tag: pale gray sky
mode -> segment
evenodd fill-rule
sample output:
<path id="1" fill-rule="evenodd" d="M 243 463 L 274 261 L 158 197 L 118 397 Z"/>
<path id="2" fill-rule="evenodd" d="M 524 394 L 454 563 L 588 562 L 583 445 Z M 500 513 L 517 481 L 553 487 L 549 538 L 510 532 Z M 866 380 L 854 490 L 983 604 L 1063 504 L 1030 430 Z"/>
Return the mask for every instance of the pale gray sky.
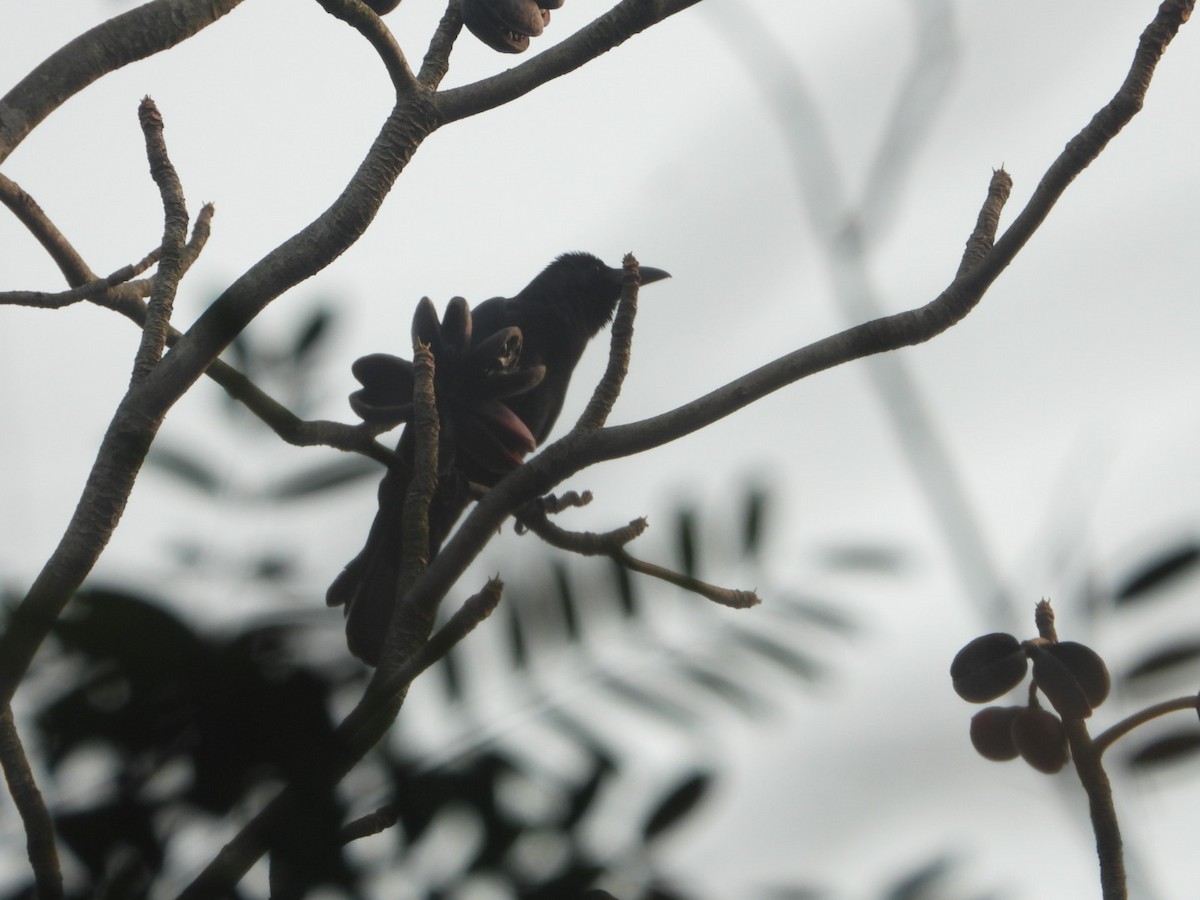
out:
<path id="1" fill-rule="evenodd" d="M 948 663 L 962 642 L 991 627 L 967 597 L 862 365 L 812 378 L 681 443 L 573 479 L 598 497 L 576 522 L 608 527 L 688 497 L 718 511 L 757 473 L 780 491 L 784 529 L 774 536 L 776 581 L 805 589 L 844 584 L 865 634 L 829 651 L 839 675 L 821 693 L 800 695 L 768 736 L 733 727 L 721 742 L 735 761 L 722 794 L 673 841 L 671 861 L 717 897 L 744 896 L 744 885 L 803 878 L 862 899 L 906 861 L 952 851 L 962 862 L 962 898 L 992 890 L 1023 900 L 1098 896 L 1085 811 L 1069 773 L 1056 779 L 975 758 L 965 738 L 971 709 L 949 691 Z M 364 238 L 331 267 L 276 302 L 250 329 L 265 341 L 286 331 L 321 298 L 334 298 L 342 317 L 319 414 L 349 421 L 350 361 L 370 351 L 402 352 L 414 302 L 513 293 L 559 251 L 587 248 L 615 264 L 627 249 L 675 277 L 643 293 L 633 368 L 614 420 L 629 421 L 667 409 L 846 323 L 833 298 L 829 267 L 800 203 L 782 135 L 722 20 L 702 7 L 688 11 L 513 105 L 446 128 L 422 147 Z M 1111 578 L 1162 537 L 1199 530 L 1199 313 L 1196 305 L 1200 33 L 1187 24 L 1161 64 L 1144 110 L 1077 182 L 975 312 L 948 333 L 903 355 L 956 465 L 997 566 L 1030 632 L 1033 602 L 1070 585 L 1085 562 Z M 191 209 L 215 201 L 213 237 L 182 288 L 175 323 L 184 328 L 207 298 L 327 206 L 360 160 L 390 106 L 387 76 L 361 37 L 310 2 L 252 0 L 180 48 L 109 75 L 58 110 L 6 162 L 3 170 L 36 198 L 98 273 L 142 257 L 161 236 L 159 197 L 148 176 L 135 109 L 144 94 L 156 99 Z M 1015 184 L 1005 222 L 1022 206 L 1056 153 L 1114 92 L 1157 5 L 1153 0 L 964 0 L 861 3 L 744 1 L 792 55 L 822 116 L 845 190 L 858 202 L 913 47 L 913 10 L 949 12 L 956 55 L 936 118 L 920 142 L 886 233 L 869 246 L 868 278 L 887 312 L 926 303 L 951 280 L 993 168 L 1004 164 Z M 1 308 L 0 580 L 24 586 L 59 538 L 108 417 L 124 386 L 138 335 L 126 321 L 99 309 L 76 307 L 57 313 Z M 1118 811 L 1152 886 L 1136 896 L 1187 897 L 1200 874 L 1175 810 L 1195 809 L 1200 778 L 1182 770 L 1152 781 L 1116 778 Z M 6 88 L 68 38 L 124 7 L 110 2 L 0 3 L 0 83 Z M 286 526 L 286 538 L 310 547 L 306 572 L 313 604 L 364 534 L 375 490 L 367 485 Z M 178 491 L 141 483 L 99 572 L 153 579 L 143 548 L 170 527 L 197 526 Z M 865 537 L 904 546 L 913 565 L 900 580 L 851 578 L 822 566 L 821 547 Z M 57 270 L 11 216 L 0 215 L 0 283 L 6 288 L 57 290 Z M 249 448 L 211 445 L 236 482 L 312 458 L 262 441 Z M 162 437 L 205 445 L 219 390 L 203 384 L 172 413 Z M 387 20 L 410 58 L 419 58 L 442 3 L 408 0 Z M 465 83 L 514 63 L 464 37 L 447 84 Z M 568 0 L 532 53 L 572 32 L 605 5 Z M 210 527 L 214 542 L 280 541 L 256 520 Z M 1079 638 L 1121 659 L 1126 622 Z M 598 347 L 583 364 L 565 421 L 604 363 Z M 1120 696 L 1096 715 L 1101 727 L 1124 710 Z M 508 553 L 499 542 L 484 564 L 496 568 Z"/>

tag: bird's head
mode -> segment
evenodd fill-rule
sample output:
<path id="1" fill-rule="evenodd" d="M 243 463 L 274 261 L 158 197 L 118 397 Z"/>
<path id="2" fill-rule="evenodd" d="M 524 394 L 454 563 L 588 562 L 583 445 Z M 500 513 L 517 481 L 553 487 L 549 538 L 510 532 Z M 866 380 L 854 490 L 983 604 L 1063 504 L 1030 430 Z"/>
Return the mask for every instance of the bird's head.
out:
<path id="1" fill-rule="evenodd" d="M 520 300 L 551 306 L 579 322 L 590 338 L 611 320 L 620 297 L 623 280 L 623 268 L 610 267 L 594 255 L 584 252 L 569 252 L 558 257 L 541 272 L 519 295 Z M 644 285 L 670 277 L 669 273 L 661 269 L 640 266 L 640 283 Z"/>

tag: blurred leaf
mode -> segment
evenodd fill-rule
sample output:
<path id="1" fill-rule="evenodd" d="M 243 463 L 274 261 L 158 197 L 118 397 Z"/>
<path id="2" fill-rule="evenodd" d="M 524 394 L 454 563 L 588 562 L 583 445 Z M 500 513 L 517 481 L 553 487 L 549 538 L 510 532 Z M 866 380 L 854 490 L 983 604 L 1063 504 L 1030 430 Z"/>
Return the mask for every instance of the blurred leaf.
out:
<path id="1" fill-rule="evenodd" d="M 276 582 L 285 580 L 295 572 L 296 566 L 293 558 L 280 554 L 261 555 L 255 562 L 253 568 L 253 577 L 261 581 Z"/>
<path id="2" fill-rule="evenodd" d="M 840 633 L 847 634 L 857 631 L 858 627 L 853 619 L 835 607 L 832 603 L 785 593 L 773 597 L 773 609 Z"/>
<path id="3" fill-rule="evenodd" d="M 1134 680 L 1161 673 L 1166 670 L 1200 660 L 1200 641 L 1195 639 L 1171 644 L 1149 654 L 1131 668 L 1125 675 L 1126 679 Z"/>
<path id="4" fill-rule="evenodd" d="M 1129 575 L 1115 593 L 1116 603 L 1123 603 L 1143 599 L 1145 595 L 1160 587 L 1165 583 L 1185 574 L 1200 562 L 1200 544 L 1188 542 L 1176 546 L 1151 557 Z"/>
<path id="5" fill-rule="evenodd" d="M 940 857 L 900 877 L 880 895 L 885 900 L 925 900 L 936 896 L 938 883 L 943 881 L 952 864 L 948 858 Z"/>
<path id="6" fill-rule="evenodd" d="M 499 611 L 504 615 L 506 625 L 505 632 L 508 637 L 509 662 L 515 669 L 522 670 L 527 668 L 529 660 L 528 646 L 524 636 L 518 605 L 510 601 L 500 604 Z"/>
<path id="7" fill-rule="evenodd" d="M 222 476 L 208 465 L 206 460 L 184 449 L 164 444 L 159 440 L 153 444 L 146 458 L 146 463 L 209 495 L 215 495 L 220 492 L 223 482 Z"/>
<path id="8" fill-rule="evenodd" d="M 616 770 L 612 762 L 605 753 L 597 748 L 591 748 L 592 768 L 588 776 L 578 788 L 570 792 L 566 812 L 560 824 L 562 830 L 571 831 L 581 822 L 591 808 L 602 787 L 609 780 Z"/>
<path id="9" fill-rule="evenodd" d="M 751 559 L 757 558 L 762 545 L 767 511 L 768 491 L 760 485 L 751 484 L 747 489 L 742 522 L 742 552 L 745 557 Z"/>
<path id="10" fill-rule="evenodd" d="M 627 617 L 632 616 L 637 608 L 637 599 L 633 580 L 627 568 L 616 560 L 611 560 L 613 576 L 615 580 L 622 613 Z"/>
<path id="11" fill-rule="evenodd" d="M 295 364 L 300 364 L 327 338 L 332 323 L 335 317 L 330 307 L 326 305 L 319 305 L 312 313 L 307 321 L 299 330 L 290 356 Z"/>
<path id="12" fill-rule="evenodd" d="M 1177 761 L 1186 757 L 1193 757 L 1200 749 L 1200 731 L 1189 730 L 1187 731 L 1176 731 L 1154 739 L 1142 746 L 1125 761 L 1131 769 L 1143 769 Z"/>
<path id="13" fill-rule="evenodd" d="M 691 660 L 681 657 L 673 661 L 682 676 L 711 694 L 724 700 L 734 709 L 751 717 L 763 714 L 768 711 L 769 707 L 764 698 L 754 691 L 748 689 L 723 672 L 710 666 L 699 660 Z"/>
<path id="14" fill-rule="evenodd" d="M 378 463 L 358 454 L 344 454 L 331 461 L 315 465 L 295 474 L 282 479 L 264 490 L 262 496 L 276 500 L 291 500 L 331 490 L 368 478 L 379 478 L 383 471 Z"/>
<path id="15" fill-rule="evenodd" d="M 776 886 L 765 890 L 760 896 L 765 900 L 819 900 L 830 895 L 826 892 L 809 886 Z"/>
<path id="16" fill-rule="evenodd" d="M 461 703 L 464 697 L 462 673 L 459 661 L 459 648 L 456 646 L 441 659 L 435 667 L 442 680 L 448 699 L 453 703 Z"/>
<path id="17" fill-rule="evenodd" d="M 640 684 L 629 680 L 612 672 L 601 673 L 599 684 L 628 703 L 643 708 L 658 717 L 684 726 L 693 727 L 699 722 L 697 714 L 669 698 Z"/>
<path id="18" fill-rule="evenodd" d="M 713 783 L 713 777 L 710 772 L 700 771 L 686 778 L 665 797 L 650 815 L 642 829 L 643 840 L 649 842 L 658 838 L 665 831 L 687 816 L 703 798 Z"/>
<path id="19" fill-rule="evenodd" d="M 689 577 L 698 578 L 698 527 L 697 516 L 694 508 L 685 506 L 678 509 L 676 515 L 676 540 L 680 571 Z"/>
<path id="20" fill-rule="evenodd" d="M 581 636 L 576 604 L 571 582 L 570 572 L 567 566 L 559 559 L 554 559 L 551 564 L 552 573 L 556 585 L 561 617 L 567 640 L 573 643 L 578 643 Z"/>
<path id="21" fill-rule="evenodd" d="M 902 550 L 896 546 L 874 543 L 845 543 L 839 545 L 827 547 L 822 554 L 826 565 L 837 570 L 865 572 L 880 574 L 894 574 L 903 570 L 905 562 Z"/>
<path id="22" fill-rule="evenodd" d="M 822 671 L 807 655 L 774 638 L 742 628 L 730 628 L 724 634 L 725 639 L 738 643 L 755 654 L 771 660 L 807 680 L 814 680 L 820 677 Z"/>
<path id="23" fill-rule="evenodd" d="M 115 864 L 123 863 L 122 868 L 133 866 L 139 871 L 143 885 L 149 875 L 161 869 L 165 851 L 153 825 L 154 807 L 128 797 L 90 809 L 61 813 L 55 817 L 56 830 L 74 854 L 97 880 L 110 872 Z"/>

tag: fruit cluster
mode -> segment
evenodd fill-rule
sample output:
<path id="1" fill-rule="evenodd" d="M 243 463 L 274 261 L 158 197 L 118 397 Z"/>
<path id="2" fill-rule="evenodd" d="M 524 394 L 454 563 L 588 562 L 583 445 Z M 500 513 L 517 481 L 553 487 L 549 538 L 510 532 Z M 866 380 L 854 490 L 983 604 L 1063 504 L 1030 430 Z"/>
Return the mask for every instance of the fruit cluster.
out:
<path id="1" fill-rule="evenodd" d="M 1002 761 L 1021 757 L 1033 767 L 1048 774 L 1060 771 L 1069 759 L 1068 743 L 1062 719 L 1086 719 L 1108 696 L 1111 682 L 1107 667 L 1099 655 L 1083 644 L 1044 637 L 1021 641 L 1009 634 L 996 632 L 976 638 L 961 649 L 950 666 L 955 691 L 968 702 L 985 703 L 996 699 L 1021 684 L 1032 662 L 1032 683 L 1027 706 L 989 706 L 971 718 L 970 735 L 973 746 L 985 758 Z M 1036 698 L 1040 690 L 1058 715 L 1041 707 Z"/>

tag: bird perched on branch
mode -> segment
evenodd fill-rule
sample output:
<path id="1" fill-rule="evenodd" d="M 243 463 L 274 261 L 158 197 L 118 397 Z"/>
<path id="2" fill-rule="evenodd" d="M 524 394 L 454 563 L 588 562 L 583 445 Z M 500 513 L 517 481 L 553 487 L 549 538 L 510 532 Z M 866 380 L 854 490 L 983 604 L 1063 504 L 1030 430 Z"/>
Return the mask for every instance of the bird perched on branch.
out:
<path id="1" fill-rule="evenodd" d="M 470 500 L 472 483 L 489 488 L 522 462 L 524 456 L 545 440 L 560 415 L 570 380 L 588 342 L 611 320 L 621 293 L 623 270 L 608 266 L 591 254 L 577 252 L 561 255 L 514 297 L 485 300 L 472 310 L 462 298 L 452 299 L 439 323 L 433 304 L 425 297 L 418 306 L 413 322 L 413 336 L 429 345 L 435 360 L 435 385 L 440 425 L 438 486 L 429 509 L 430 554 L 432 558 Z M 378 511 L 363 549 L 342 571 L 327 590 L 327 604 L 346 606 L 348 647 L 363 661 L 377 666 L 395 605 L 400 572 L 402 513 L 411 475 L 399 469 L 390 469 L 379 486 Z M 394 426 L 413 417 L 413 363 L 387 354 L 373 354 L 357 360 L 352 370 L 363 386 L 349 398 L 356 413 L 369 423 Z M 397 450 L 403 462 L 411 466 L 415 442 L 412 426 L 404 428 Z M 670 277 L 663 270 L 640 266 L 642 285 Z"/>

